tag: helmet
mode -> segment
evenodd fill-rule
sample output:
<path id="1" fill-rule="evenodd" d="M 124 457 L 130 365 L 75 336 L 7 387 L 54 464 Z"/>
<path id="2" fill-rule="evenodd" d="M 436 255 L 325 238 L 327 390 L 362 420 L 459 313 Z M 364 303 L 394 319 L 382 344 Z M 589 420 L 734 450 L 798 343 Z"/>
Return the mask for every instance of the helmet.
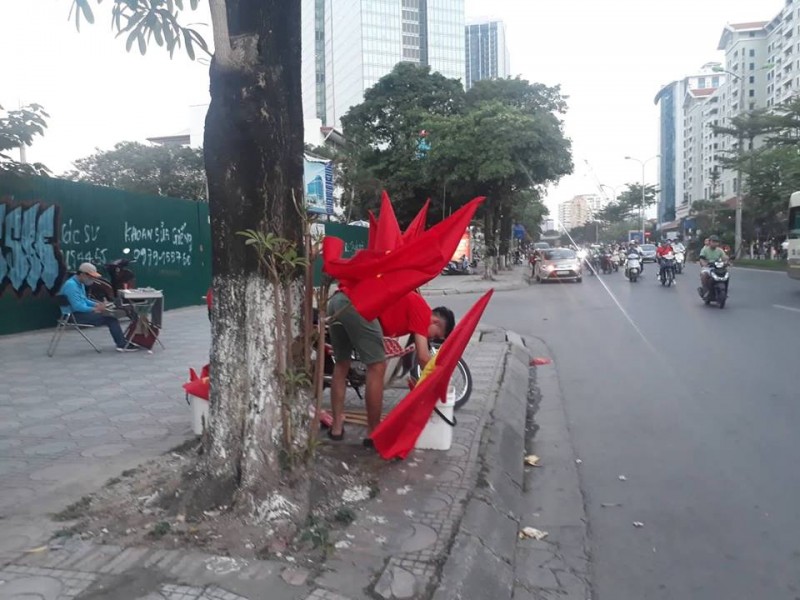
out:
<path id="1" fill-rule="evenodd" d="M 720 240 L 719 236 L 715 235 L 711 235 L 708 239 L 709 239 L 709 241 L 719 242 Z"/>

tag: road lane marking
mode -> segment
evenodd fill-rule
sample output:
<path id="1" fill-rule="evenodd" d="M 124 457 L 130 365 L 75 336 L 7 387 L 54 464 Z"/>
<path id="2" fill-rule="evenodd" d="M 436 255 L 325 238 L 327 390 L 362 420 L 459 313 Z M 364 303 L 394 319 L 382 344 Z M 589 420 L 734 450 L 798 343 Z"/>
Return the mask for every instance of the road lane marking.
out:
<path id="1" fill-rule="evenodd" d="M 782 305 L 774 304 L 773 307 L 776 308 L 789 311 L 796 312 L 800 313 L 800 308 L 796 308 Z"/>

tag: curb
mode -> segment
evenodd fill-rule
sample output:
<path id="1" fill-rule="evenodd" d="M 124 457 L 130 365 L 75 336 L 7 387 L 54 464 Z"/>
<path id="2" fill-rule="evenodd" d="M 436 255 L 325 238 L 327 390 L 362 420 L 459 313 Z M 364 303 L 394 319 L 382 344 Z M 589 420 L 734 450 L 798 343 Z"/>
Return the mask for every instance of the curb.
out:
<path id="1" fill-rule="evenodd" d="M 526 470 L 523 497 L 522 527 L 531 526 L 548 532 L 548 537 L 541 541 L 530 539 L 521 540 L 517 543 L 515 600 L 523 600 L 558 596 L 562 600 L 584 600 L 592 598 L 588 520 L 581 485 L 579 462 L 572 442 L 556 364 L 536 368 L 530 408 L 527 452 L 540 456 L 542 467 Z M 524 342 L 534 355 L 551 356 L 552 352 L 541 339 L 527 337 Z"/>
<path id="2" fill-rule="evenodd" d="M 454 295 L 482 293 L 486 292 L 493 287 L 490 282 L 485 282 L 488 284 L 482 287 L 454 288 L 434 288 L 422 290 L 423 295 L 432 296 L 441 296 Z M 513 291 L 525 289 L 531 284 L 524 280 L 520 282 L 516 282 L 508 286 L 494 286 L 495 292 L 500 292 Z"/>
<path id="3" fill-rule="evenodd" d="M 505 335 L 511 346 L 507 354 L 502 381 L 490 414 L 492 419 L 483 430 L 480 455 L 481 467 L 477 487 L 468 501 L 465 512 L 432 600 L 477 600 L 511 598 L 515 587 L 515 558 L 519 518 L 522 507 L 525 474 L 522 460 L 525 450 L 525 419 L 529 382 L 529 355 L 518 335 L 511 333 Z"/>

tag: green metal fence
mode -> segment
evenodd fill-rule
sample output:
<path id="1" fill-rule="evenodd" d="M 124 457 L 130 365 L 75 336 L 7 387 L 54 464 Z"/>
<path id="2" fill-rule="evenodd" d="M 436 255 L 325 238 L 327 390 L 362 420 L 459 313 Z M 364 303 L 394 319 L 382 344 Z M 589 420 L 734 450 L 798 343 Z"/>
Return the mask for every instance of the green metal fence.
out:
<path id="1" fill-rule="evenodd" d="M 87 261 L 99 266 L 120 257 L 124 248 L 130 248 L 138 285 L 163 290 L 167 309 L 199 304 L 210 282 L 210 229 L 207 204 L 172 198 L 140 195 L 119 190 L 48 178 L 20 178 L 12 176 L 0 176 L 0 335 L 53 326 L 58 312 L 54 297 L 64 280 L 81 263 Z"/>

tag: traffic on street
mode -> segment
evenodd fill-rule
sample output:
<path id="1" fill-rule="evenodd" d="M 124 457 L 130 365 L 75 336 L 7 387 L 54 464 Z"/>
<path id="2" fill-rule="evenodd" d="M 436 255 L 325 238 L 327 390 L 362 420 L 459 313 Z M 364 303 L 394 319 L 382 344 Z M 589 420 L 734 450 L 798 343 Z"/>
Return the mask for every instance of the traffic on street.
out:
<path id="1" fill-rule="evenodd" d="M 620 272 L 583 278 L 583 283 L 534 283 L 525 289 L 497 294 L 483 320 L 545 343 L 553 366 L 557 372 L 567 419 L 578 462 L 591 546 L 593 599 L 790 598 L 800 597 L 800 515 L 796 500 L 800 492 L 800 411 L 796 385 L 797 334 L 800 329 L 800 286 L 783 273 L 731 267 L 729 302 L 724 310 L 705 305 L 698 294 L 699 268 L 690 262 L 671 288 L 660 284 L 657 265 L 646 264 L 641 278 L 634 284 Z M 458 313 L 475 298 L 467 294 L 450 302 Z"/>

